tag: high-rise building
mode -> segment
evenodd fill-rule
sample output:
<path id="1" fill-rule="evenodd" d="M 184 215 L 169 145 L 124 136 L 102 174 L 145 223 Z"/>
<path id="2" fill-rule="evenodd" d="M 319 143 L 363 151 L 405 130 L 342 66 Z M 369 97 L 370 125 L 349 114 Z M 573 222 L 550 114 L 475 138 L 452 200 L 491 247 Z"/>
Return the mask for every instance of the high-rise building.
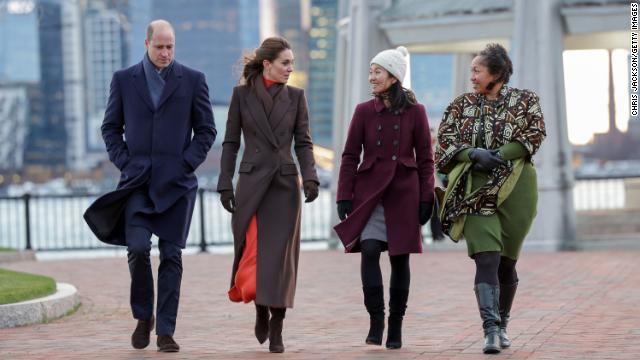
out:
<path id="1" fill-rule="evenodd" d="M 126 15 L 122 24 L 125 34 L 124 38 L 127 46 L 127 55 L 126 66 L 131 66 L 141 61 L 145 52 L 144 44 L 146 37 L 146 28 L 152 19 L 152 0 L 128 0 L 128 8 L 126 12 L 120 13 Z"/>
<path id="2" fill-rule="evenodd" d="M 294 64 L 295 70 L 287 84 L 307 89 L 309 80 L 309 32 L 311 24 L 310 9 L 310 0 L 276 0 L 274 11 L 275 26 L 278 34 L 288 40 L 293 50 L 295 59 Z"/>
<path id="3" fill-rule="evenodd" d="M 61 5 L 53 1 L 42 1 L 37 4 L 40 17 L 38 24 L 39 54 L 47 56 L 40 56 L 40 92 L 47 95 L 41 97 L 42 117 L 39 121 L 30 124 L 25 159 L 26 165 L 36 165 L 61 168 L 65 166 L 67 150 L 67 135 L 65 127 L 65 116 L 64 105 L 65 95 L 64 88 Z"/>
<path id="4" fill-rule="evenodd" d="M 17 82 L 38 82 L 40 75 L 38 45 L 38 16 L 35 1 L 23 1 L 19 2 L 6 0 L 0 0 L 0 83 Z"/>
<path id="5" fill-rule="evenodd" d="M 311 16 L 310 43 L 310 59 L 309 74 L 308 97 L 312 136 L 315 144 L 325 147 L 332 147 L 332 119 L 336 54 L 336 26 L 338 6 L 338 0 L 312 0 L 310 11 Z"/>
<path id="6" fill-rule="evenodd" d="M 241 57 L 244 51 L 251 50 L 259 46 L 260 38 L 259 8 L 256 0 L 219 0 L 214 2 L 207 0 L 154 0 L 152 10 L 152 17 L 156 19 L 161 18 L 169 21 L 173 24 L 176 34 L 176 59 L 182 63 L 205 73 L 213 102 L 219 104 L 228 104 L 230 100 L 232 89 L 238 82 L 241 72 Z"/>
<path id="7" fill-rule="evenodd" d="M 40 65 L 40 83 L 42 95 L 42 121 L 29 130 L 28 150 L 25 159 L 27 164 L 57 167 L 65 166 L 73 171 L 88 168 L 85 161 L 86 149 L 86 141 L 84 67 L 80 0 L 40 0 L 37 4 L 39 19 L 38 26 Z"/>
<path id="8" fill-rule="evenodd" d="M 108 99 L 111 79 L 114 72 L 124 67 L 123 42 L 121 20 L 120 14 L 116 9 L 108 8 L 106 3 L 94 1 L 89 3 L 84 15 L 84 39 L 85 45 L 84 49 L 86 70 L 87 122 L 87 150 L 94 163 L 98 160 L 105 157 L 105 148 L 100 129 L 103 120 L 105 109 Z"/>
<path id="9" fill-rule="evenodd" d="M 31 93 L 36 86 L 33 84 L 23 84 L 18 83 L 10 84 L 0 85 L 0 127 L 0 171 L 13 170 L 17 170 L 23 167 L 24 150 L 30 115 L 30 97 Z"/>

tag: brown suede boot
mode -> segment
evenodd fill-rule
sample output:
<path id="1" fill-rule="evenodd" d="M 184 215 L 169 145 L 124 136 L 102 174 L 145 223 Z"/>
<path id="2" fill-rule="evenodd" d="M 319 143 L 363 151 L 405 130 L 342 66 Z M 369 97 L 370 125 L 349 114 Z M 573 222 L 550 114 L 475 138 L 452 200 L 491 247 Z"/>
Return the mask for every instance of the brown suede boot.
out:
<path id="1" fill-rule="evenodd" d="M 158 353 L 159 352 L 178 352 L 180 349 L 179 345 L 175 342 L 172 336 L 168 335 L 158 335 L 157 340 Z"/>
<path id="2" fill-rule="evenodd" d="M 269 332 L 269 309 L 267 306 L 255 304 L 256 310 L 256 318 L 254 331 L 256 337 L 260 344 L 262 344 L 267 340 Z"/>
<path id="3" fill-rule="evenodd" d="M 154 318 L 153 316 L 148 320 L 138 320 L 137 326 L 131 336 L 131 341 L 133 348 L 138 349 L 144 349 L 149 345 L 150 341 L 150 334 L 154 326 Z"/>

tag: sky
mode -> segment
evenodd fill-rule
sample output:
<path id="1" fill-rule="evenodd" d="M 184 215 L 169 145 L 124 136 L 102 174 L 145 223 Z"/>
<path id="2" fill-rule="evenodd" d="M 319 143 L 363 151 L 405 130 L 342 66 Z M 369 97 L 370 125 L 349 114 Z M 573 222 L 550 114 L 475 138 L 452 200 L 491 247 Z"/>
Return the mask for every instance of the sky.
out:
<path id="1" fill-rule="evenodd" d="M 608 120 L 609 92 L 608 70 L 609 58 L 607 50 L 570 50 L 563 53 L 565 85 L 566 107 L 569 139 L 572 144 L 585 144 L 591 139 L 594 133 L 607 132 L 609 127 Z M 629 96 L 628 51 L 624 49 L 617 49 L 612 52 L 616 120 L 616 124 L 619 130 L 623 131 L 627 130 L 629 115 Z"/>

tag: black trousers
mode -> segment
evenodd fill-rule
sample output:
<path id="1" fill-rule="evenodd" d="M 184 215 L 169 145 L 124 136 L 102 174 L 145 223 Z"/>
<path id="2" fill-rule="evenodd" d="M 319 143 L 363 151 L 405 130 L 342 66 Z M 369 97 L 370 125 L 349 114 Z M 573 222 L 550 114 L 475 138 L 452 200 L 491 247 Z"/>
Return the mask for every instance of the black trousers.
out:
<path id="1" fill-rule="evenodd" d="M 132 194 L 125 210 L 125 232 L 128 254 L 128 261 L 131 278 L 130 303 L 134 319 L 149 320 L 153 314 L 154 290 L 154 283 L 150 260 L 151 240 L 152 233 L 147 228 L 130 224 L 130 220 L 135 216 L 136 210 L 148 205 L 150 201 L 145 190 L 139 190 Z M 160 258 L 160 265 L 158 271 L 158 292 L 156 322 L 156 335 L 174 335 L 179 302 L 182 271 L 181 246 L 161 238 L 159 242 Z"/>

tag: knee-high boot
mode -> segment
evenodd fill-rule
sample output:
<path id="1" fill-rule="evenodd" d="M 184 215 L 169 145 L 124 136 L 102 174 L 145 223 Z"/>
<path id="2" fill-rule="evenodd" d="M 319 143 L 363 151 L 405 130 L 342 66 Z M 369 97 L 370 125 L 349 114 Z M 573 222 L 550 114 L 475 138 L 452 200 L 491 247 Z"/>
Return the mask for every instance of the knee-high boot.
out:
<path id="1" fill-rule="evenodd" d="M 373 345 L 381 345 L 384 328 L 385 313 L 384 312 L 384 291 L 382 286 L 376 286 L 372 287 L 363 287 L 364 300 L 364 304 L 370 317 L 370 326 L 368 334 L 366 338 L 366 343 Z"/>
<path id="2" fill-rule="evenodd" d="M 389 349 L 399 349 L 402 345 L 402 324 L 406 309 L 409 291 L 408 289 L 403 289 L 391 288 L 390 291 L 389 312 L 388 325 L 388 332 L 386 346 Z"/>
<path id="3" fill-rule="evenodd" d="M 486 283 L 477 283 L 474 288 L 481 318 L 483 322 L 484 336 L 485 339 L 483 351 L 486 354 L 494 354 L 500 352 L 499 335 L 500 318 L 499 307 L 499 296 L 500 290 L 499 286 Z"/>
<path id="4" fill-rule="evenodd" d="M 511 341 L 508 336 L 506 329 L 509 321 L 511 309 L 515 295 L 518 284 L 517 282 L 510 285 L 504 284 L 500 284 L 500 290 L 499 303 L 500 315 L 501 319 L 499 336 L 500 338 L 500 346 L 503 348 L 507 348 L 511 346 Z"/>

